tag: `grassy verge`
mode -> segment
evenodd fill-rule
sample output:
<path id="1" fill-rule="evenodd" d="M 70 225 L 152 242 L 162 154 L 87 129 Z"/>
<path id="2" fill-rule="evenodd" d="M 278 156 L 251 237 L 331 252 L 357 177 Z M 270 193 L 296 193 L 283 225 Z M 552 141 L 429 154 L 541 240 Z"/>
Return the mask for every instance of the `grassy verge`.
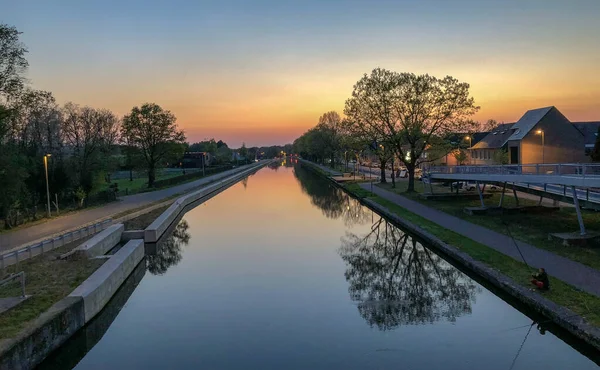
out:
<path id="1" fill-rule="evenodd" d="M 444 241 L 444 242 L 457 248 L 468 254 L 475 259 L 510 277 L 516 282 L 525 287 L 529 288 L 530 271 L 524 263 L 515 260 L 482 244 L 476 242 L 424 218 L 378 196 L 373 196 L 355 183 L 348 183 L 344 186 L 350 191 L 361 197 L 366 197 L 378 203 L 399 216 L 415 224 Z M 561 305 L 584 317 L 590 323 L 596 326 L 600 326 L 600 298 L 582 291 L 558 279 L 551 277 L 551 291 L 540 293 L 557 304 Z"/>
<path id="2" fill-rule="evenodd" d="M 148 226 L 171 205 L 167 205 L 163 207 L 160 207 L 145 214 L 139 216 L 130 220 L 124 221 L 124 226 L 125 230 L 143 230 Z"/>
<path id="3" fill-rule="evenodd" d="M 25 293 L 33 297 L 0 315 L 0 340 L 13 337 L 29 323 L 54 304 L 69 294 L 98 268 L 103 264 L 104 260 L 100 259 L 63 260 L 57 259 L 59 255 L 68 251 L 79 245 L 82 241 L 80 240 L 27 260 L 16 265 L 7 267 L 5 273 L 12 272 L 25 271 L 26 277 Z M 0 288 L 0 298 L 20 296 L 20 283 L 16 281 Z"/>
<path id="4" fill-rule="evenodd" d="M 512 235 L 517 239 L 589 266 L 600 270 L 600 248 L 589 248 L 565 246 L 558 242 L 548 240 L 548 234 L 558 232 L 572 232 L 580 230 L 575 209 L 570 207 L 564 207 L 557 211 L 545 213 L 520 213 L 497 215 L 482 215 L 472 216 L 467 214 L 463 211 L 464 207 L 481 205 L 479 200 L 460 199 L 442 200 L 423 199 L 414 193 L 406 193 L 407 181 L 402 181 L 396 184 L 396 188 L 391 188 L 391 184 L 379 184 L 380 187 L 407 197 L 433 208 L 443 211 L 454 216 L 490 229 L 503 234 L 508 234 L 507 225 Z M 582 214 L 586 227 L 592 230 L 600 230 L 600 212 L 586 210 L 582 210 Z M 500 198 L 500 192 L 495 192 L 491 198 L 484 200 L 487 205 L 498 205 Z M 512 194 L 507 192 L 503 202 L 506 207 L 514 207 L 516 203 Z M 520 199 L 519 205 L 536 205 L 537 201 L 526 199 Z M 448 191 L 447 188 L 437 187 L 434 191 Z M 419 186 L 417 183 L 417 191 L 422 190 Z"/>

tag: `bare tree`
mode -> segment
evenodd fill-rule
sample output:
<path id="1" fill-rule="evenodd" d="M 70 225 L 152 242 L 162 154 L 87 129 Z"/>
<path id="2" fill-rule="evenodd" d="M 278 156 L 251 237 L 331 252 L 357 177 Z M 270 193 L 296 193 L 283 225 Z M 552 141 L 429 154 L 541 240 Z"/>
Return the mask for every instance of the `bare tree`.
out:
<path id="1" fill-rule="evenodd" d="M 123 117 L 122 136 L 127 138 L 130 143 L 141 151 L 147 165 L 148 173 L 148 186 L 152 187 L 155 181 L 157 168 L 161 163 L 174 148 L 172 144 L 183 144 L 185 141 L 185 136 L 183 131 L 179 130 L 176 124 L 176 118 L 170 111 L 164 110 L 156 104 L 152 103 L 147 103 L 139 107 L 134 107 L 129 115 Z"/>
<path id="2" fill-rule="evenodd" d="M 23 87 L 25 80 L 24 74 L 28 66 L 28 62 L 25 58 L 28 49 L 19 40 L 20 33 L 15 27 L 4 24 L 0 24 L 0 97 L 11 97 L 20 91 Z"/>
<path id="3" fill-rule="evenodd" d="M 98 170 L 105 169 L 107 163 L 105 154 L 117 143 L 119 130 L 119 120 L 110 110 L 96 109 L 89 107 L 81 107 L 72 103 L 67 103 L 63 108 L 63 131 L 67 151 L 71 154 L 74 163 L 73 170 L 79 184 L 88 195 L 94 184 L 94 175 Z"/>
<path id="4" fill-rule="evenodd" d="M 481 132 L 489 132 L 495 130 L 497 127 L 498 129 L 499 124 L 496 120 L 490 119 L 484 123 L 480 123 L 479 126 L 478 131 Z"/>
<path id="5" fill-rule="evenodd" d="M 37 155 L 51 153 L 55 155 L 59 153 L 62 145 L 62 136 L 61 123 L 62 119 L 60 110 L 51 92 L 27 89 L 11 101 L 11 106 L 13 114 L 11 116 L 11 125 L 12 137 L 24 148 L 32 149 Z"/>

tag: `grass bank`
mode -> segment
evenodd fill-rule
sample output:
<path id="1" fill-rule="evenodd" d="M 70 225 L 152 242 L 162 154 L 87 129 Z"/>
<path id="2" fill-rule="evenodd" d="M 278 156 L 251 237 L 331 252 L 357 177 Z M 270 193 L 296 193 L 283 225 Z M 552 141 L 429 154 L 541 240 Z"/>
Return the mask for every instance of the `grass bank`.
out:
<path id="1" fill-rule="evenodd" d="M 31 296 L 28 300 L 9 310 L 0 314 L 0 340 L 13 337 L 29 323 L 34 320 L 54 304 L 69 294 L 98 268 L 104 263 L 104 259 L 59 260 L 58 256 L 76 247 L 85 240 L 80 240 L 69 244 L 8 267 L 2 272 L 7 273 L 25 271 L 26 278 L 25 293 Z M 20 282 L 16 281 L 0 288 L 0 298 L 21 296 Z"/>
<path id="2" fill-rule="evenodd" d="M 149 212 L 124 222 L 124 226 L 125 230 L 142 230 L 146 228 L 168 208 L 170 207 L 170 204 L 163 207 L 160 207 Z"/>
<path id="3" fill-rule="evenodd" d="M 382 188 L 399 194 L 454 216 L 503 234 L 508 235 L 508 231 L 517 239 L 527 243 L 589 266 L 596 269 L 600 270 L 600 248 L 592 248 L 565 246 L 558 242 L 548 240 L 548 234 L 558 232 L 574 232 L 579 230 L 576 212 L 573 207 L 564 207 L 554 212 L 542 213 L 506 213 L 500 216 L 496 215 L 481 215 L 473 216 L 467 214 L 462 210 L 466 207 L 473 207 L 480 206 L 480 200 L 458 199 L 445 200 L 423 199 L 416 193 L 406 193 L 407 181 L 401 181 L 396 184 L 396 188 L 392 188 L 390 184 L 377 184 Z M 582 214 L 586 227 L 592 230 L 600 230 L 600 212 L 588 210 L 582 210 Z M 499 204 L 501 191 L 493 192 L 491 198 L 485 199 L 485 203 L 490 206 L 495 206 Z M 512 193 L 506 192 L 503 203 L 507 207 L 515 207 L 516 203 Z M 538 205 L 537 201 L 530 199 L 520 198 L 519 205 Z M 438 185 L 434 191 L 441 192 L 449 190 Z M 423 188 L 421 184 L 417 184 L 417 192 L 422 192 Z"/>
<path id="4" fill-rule="evenodd" d="M 521 285 L 529 289 L 529 280 L 531 272 L 524 263 L 515 260 L 495 250 L 443 227 L 378 196 L 371 196 L 370 192 L 363 189 L 356 183 L 347 183 L 343 186 L 358 197 L 370 199 L 385 207 L 393 213 L 417 225 L 446 243 L 455 247 L 468 254 L 475 259 L 508 276 Z M 556 303 L 569 309 L 583 317 L 591 324 L 600 327 L 600 298 L 582 291 L 558 279 L 551 277 L 551 290 L 540 294 Z"/>

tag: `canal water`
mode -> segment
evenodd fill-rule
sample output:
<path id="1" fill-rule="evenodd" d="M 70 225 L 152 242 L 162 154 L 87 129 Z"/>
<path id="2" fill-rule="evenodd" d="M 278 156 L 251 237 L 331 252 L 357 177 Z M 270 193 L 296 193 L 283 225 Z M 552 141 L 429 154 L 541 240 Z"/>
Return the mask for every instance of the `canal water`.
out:
<path id="1" fill-rule="evenodd" d="M 42 369 L 413 369 L 594 369 L 595 363 L 489 291 L 428 249 L 321 178 L 303 168 L 277 165 L 265 168 L 186 213 L 168 237 L 158 246 L 156 255 L 148 256 L 99 317 L 41 364 Z"/>

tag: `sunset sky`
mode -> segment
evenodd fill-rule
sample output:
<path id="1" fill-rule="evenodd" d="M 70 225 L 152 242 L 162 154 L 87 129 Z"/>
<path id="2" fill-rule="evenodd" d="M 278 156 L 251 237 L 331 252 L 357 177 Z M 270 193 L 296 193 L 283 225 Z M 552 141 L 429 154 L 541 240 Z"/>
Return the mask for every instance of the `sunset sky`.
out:
<path id="1" fill-rule="evenodd" d="M 403 72 L 427 73 L 440 77 L 450 75 L 471 84 L 472 93 L 481 109 L 474 119 L 513 122 L 529 109 L 555 104 L 571 121 L 600 120 L 600 0 L 432 0 L 358 1 L 354 0 L 186 1 L 66 1 L 0 0 L 2 12 L 1 22 L 16 26 L 23 33 L 22 39 L 29 49 L 29 80 L 34 88 L 52 91 L 59 103 L 70 102 L 111 109 L 121 115 L 143 102 L 155 102 L 174 113 L 191 142 L 212 137 L 224 140 L 234 147 L 245 141 L 248 146 L 288 143 L 315 124 L 322 113 L 331 110 L 341 111 L 354 83 L 365 73 L 377 67 Z"/>

